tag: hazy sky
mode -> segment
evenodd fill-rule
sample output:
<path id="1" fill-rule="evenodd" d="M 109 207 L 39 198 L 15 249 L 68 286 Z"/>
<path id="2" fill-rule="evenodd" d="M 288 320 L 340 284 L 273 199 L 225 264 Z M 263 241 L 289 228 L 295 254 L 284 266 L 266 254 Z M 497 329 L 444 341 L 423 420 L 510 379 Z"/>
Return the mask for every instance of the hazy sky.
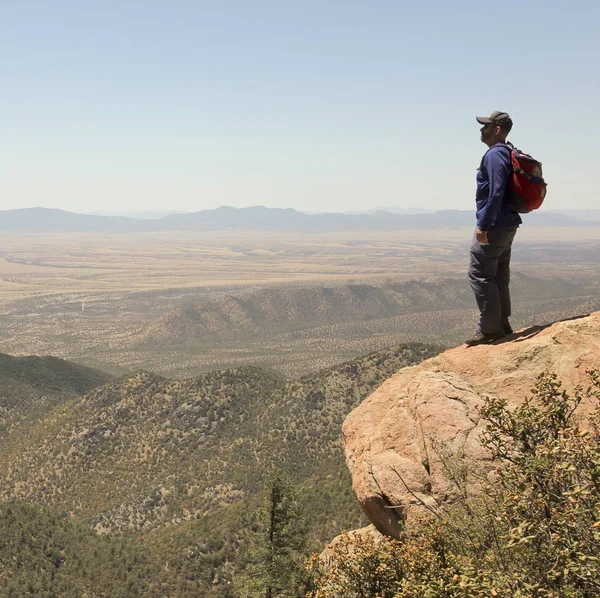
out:
<path id="1" fill-rule="evenodd" d="M 128 212 L 148 210 L 202 210 L 221 205 L 287 207 L 308 211 L 344 211 L 386 206 L 470 209 L 474 203 L 475 172 L 484 149 L 474 117 L 498 109 L 509 111 L 515 123 L 511 141 L 541 160 L 548 183 L 548 207 L 598 208 L 600 73 L 599 0 L 410 1 L 206 0 L 0 1 L 0 107 L 2 115 L 0 154 L 0 209 L 41 206 L 80 212 Z"/>

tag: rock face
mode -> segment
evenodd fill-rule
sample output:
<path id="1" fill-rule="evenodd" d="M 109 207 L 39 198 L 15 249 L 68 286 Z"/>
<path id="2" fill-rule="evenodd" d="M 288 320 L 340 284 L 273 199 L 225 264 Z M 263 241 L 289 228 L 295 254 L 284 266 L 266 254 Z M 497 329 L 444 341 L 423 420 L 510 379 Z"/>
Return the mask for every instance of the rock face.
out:
<path id="1" fill-rule="evenodd" d="M 447 477 L 443 463 L 447 455 L 458 457 L 469 468 L 490 468 L 490 462 L 478 439 L 485 425 L 477 411 L 486 396 L 505 398 L 512 407 L 529 397 L 540 373 L 556 373 L 567 392 L 579 385 L 585 387 L 590 383 L 585 371 L 600 367 L 600 311 L 587 316 L 523 330 L 491 345 L 451 349 L 416 366 L 404 368 L 382 385 L 348 416 L 343 426 L 346 460 L 353 479 L 353 488 L 367 516 L 381 533 L 395 537 L 400 533 L 400 521 L 410 515 L 410 506 L 423 502 L 433 505 L 453 500 L 457 490 Z"/>

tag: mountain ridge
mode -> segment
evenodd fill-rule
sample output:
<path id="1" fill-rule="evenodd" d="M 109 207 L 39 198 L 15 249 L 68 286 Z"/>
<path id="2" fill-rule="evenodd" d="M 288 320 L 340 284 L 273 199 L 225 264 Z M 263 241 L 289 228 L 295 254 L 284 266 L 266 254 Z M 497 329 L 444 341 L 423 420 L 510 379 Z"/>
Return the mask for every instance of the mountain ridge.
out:
<path id="1" fill-rule="evenodd" d="M 353 495 L 342 455 L 340 428 L 344 416 L 392 373 L 438 353 L 439 347 L 416 344 L 406 344 L 373 353 L 295 380 L 252 366 L 215 371 L 184 380 L 172 380 L 143 370 L 114 380 L 79 397 L 67 397 L 26 430 L 16 427 L 8 438 L 0 439 L 0 505 L 9 501 L 62 513 L 102 535 L 129 538 L 151 555 L 153 562 L 168 563 L 169 571 L 154 573 L 176 581 L 184 579 L 189 590 L 168 591 L 172 596 L 224 596 L 234 569 L 246 563 L 253 513 L 257 510 L 265 482 L 274 468 L 287 472 L 297 485 L 308 520 L 312 550 L 318 550 L 338 529 L 364 524 L 364 518 Z"/>
<path id="2" fill-rule="evenodd" d="M 379 285 L 361 284 L 288 288 L 261 289 L 236 295 L 229 294 L 201 303 L 187 303 L 170 310 L 133 333 L 127 342 L 132 346 L 173 345 L 195 344 L 206 345 L 238 339 L 258 338 L 276 334 L 291 334 L 327 326 L 361 324 L 409 315 L 417 318 L 419 313 L 472 309 L 472 293 L 464 281 L 456 278 L 442 278 L 433 280 L 417 280 Z M 520 273 L 513 273 L 513 293 L 522 307 L 528 302 L 538 302 L 542 293 L 548 294 L 550 287 L 555 297 L 568 296 L 573 290 L 573 284 L 559 279 L 543 280 Z"/>
<path id="3" fill-rule="evenodd" d="M 52 356 L 16 356 L 0 353 L 0 439 L 14 428 L 42 417 L 62 401 L 80 395 L 108 382 L 112 377 L 106 373 Z"/>
<path id="4" fill-rule="evenodd" d="M 222 206 L 216 209 L 185 213 L 176 213 L 153 219 L 139 219 L 123 216 L 105 216 L 73 213 L 64 210 L 39 207 L 0 211 L 0 231 L 30 233 L 40 232 L 55 233 L 78 232 L 130 233 L 180 231 L 249 230 L 273 230 L 305 232 L 380 230 L 404 230 L 474 226 L 474 210 L 446 210 L 424 213 L 396 213 L 380 210 L 370 213 L 351 214 L 347 213 L 331 213 L 307 214 L 291 208 L 267 208 L 263 206 L 240 208 Z M 570 226 L 577 227 L 600 226 L 600 220 L 591 220 L 589 211 L 582 211 L 582 218 L 575 218 L 572 213 L 555 213 L 543 210 L 534 214 L 527 222 L 527 226 Z"/>
<path id="5" fill-rule="evenodd" d="M 219 505 L 228 505 L 259 489 L 263 477 L 275 464 L 292 469 L 297 477 L 311 476 L 320 463 L 333 459 L 342 465 L 339 431 L 343 416 L 383 379 L 397 369 L 437 353 L 440 348 L 415 344 L 392 347 L 293 381 L 255 366 L 219 370 L 184 380 L 173 380 L 143 371 L 112 380 L 78 398 L 69 397 L 38 421 L 31 434 L 14 431 L 0 456 L 0 496 L 40 504 L 54 504 L 73 513 L 78 518 L 93 520 L 97 529 L 106 531 L 147 530 L 179 519 L 204 514 Z M 122 478 L 122 471 L 137 472 Z M 32 433 L 37 443 L 31 443 Z"/>

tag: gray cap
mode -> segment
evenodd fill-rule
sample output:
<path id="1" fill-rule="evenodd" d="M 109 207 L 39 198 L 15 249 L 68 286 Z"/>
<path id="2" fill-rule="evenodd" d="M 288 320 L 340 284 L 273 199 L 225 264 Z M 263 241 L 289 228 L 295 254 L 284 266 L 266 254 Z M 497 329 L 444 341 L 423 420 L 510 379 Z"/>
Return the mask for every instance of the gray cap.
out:
<path id="1" fill-rule="evenodd" d="M 494 111 L 488 116 L 479 116 L 475 118 L 479 123 L 484 125 L 489 123 L 493 123 L 498 125 L 509 132 L 513 125 L 513 123 L 508 113 L 501 111 Z"/>

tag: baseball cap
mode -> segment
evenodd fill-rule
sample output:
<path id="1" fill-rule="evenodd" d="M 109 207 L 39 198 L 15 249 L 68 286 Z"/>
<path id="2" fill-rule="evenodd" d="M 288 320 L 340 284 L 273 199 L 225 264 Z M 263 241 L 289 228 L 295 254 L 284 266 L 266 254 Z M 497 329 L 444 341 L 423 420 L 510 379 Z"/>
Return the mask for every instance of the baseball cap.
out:
<path id="1" fill-rule="evenodd" d="M 476 119 L 480 124 L 484 124 L 493 123 L 498 125 L 505 129 L 509 130 L 513 127 L 513 122 L 508 113 L 501 111 L 494 111 L 488 116 L 477 116 Z"/>

